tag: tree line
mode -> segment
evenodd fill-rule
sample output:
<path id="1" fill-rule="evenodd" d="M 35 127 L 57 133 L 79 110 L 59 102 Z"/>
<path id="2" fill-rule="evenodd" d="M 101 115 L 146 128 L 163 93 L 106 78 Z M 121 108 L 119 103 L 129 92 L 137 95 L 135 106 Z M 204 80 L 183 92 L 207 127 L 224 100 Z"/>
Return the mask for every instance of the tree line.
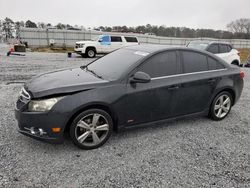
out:
<path id="1" fill-rule="evenodd" d="M 164 25 L 160 26 L 152 25 L 150 24 L 133 27 L 123 26 L 111 26 L 113 27 L 105 26 L 101 26 L 93 29 L 106 32 L 117 32 L 134 33 L 147 34 L 159 36 L 170 37 L 196 38 L 202 38 L 206 37 L 211 38 L 232 39 L 236 38 L 241 39 L 250 39 L 250 19 L 243 18 L 230 22 L 227 26 L 227 30 L 200 29 L 195 29 L 184 27 L 168 27 Z M 14 21 L 11 19 L 6 17 L 6 18 L 2 20 L 0 18 L 0 38 L 18 38 L 19 33 L 21 27 L 31 28 L 52 29 L 56 29 L 79 30 L 86 30 L 86 28 L 82 26 L 59 23 L 55 25 L 48 23 L 40 22 L 36 23 L 30 20 L 25 21 Z"/>

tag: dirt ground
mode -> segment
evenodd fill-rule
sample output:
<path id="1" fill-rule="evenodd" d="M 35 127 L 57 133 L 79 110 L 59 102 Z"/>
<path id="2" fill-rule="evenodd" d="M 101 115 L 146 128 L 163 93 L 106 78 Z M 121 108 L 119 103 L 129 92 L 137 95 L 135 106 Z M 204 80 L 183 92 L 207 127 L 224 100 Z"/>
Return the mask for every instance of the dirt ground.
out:
<path id="1" fill-rule="evenodd" d="M 245 84 L 242 96 L 227 118 L 220 122 L 213 121 L 205 117 L 201 117 L 179 120 L 162 124 L 113 134 L 108 142 L 103 146 L 95 150 L 87 151 L 76 148 L 68 138 L 63 145 L 56 145 L 45 143 L 19 134 L 14 114 L 15 103 L 22 85 L 35 74 L 68 67 L 77 67 L 93 61 L 93 59 L 83 59 L 77 55 L 69 59 L 65 53 L 49 53 L 27 52 L 25 57 L 14 56 L 6 57 L 6 46 L 0 44 L 0 165 L 0 187 L 10 188 L 17 187 L 98 187 L 102 188 L 119 187 L 183 187 L 187 188 L 196 187 L 218 188 L 227 187 L 250 187 L 250 98 L 250 69 L 242 68 L 246 73 Z"/>

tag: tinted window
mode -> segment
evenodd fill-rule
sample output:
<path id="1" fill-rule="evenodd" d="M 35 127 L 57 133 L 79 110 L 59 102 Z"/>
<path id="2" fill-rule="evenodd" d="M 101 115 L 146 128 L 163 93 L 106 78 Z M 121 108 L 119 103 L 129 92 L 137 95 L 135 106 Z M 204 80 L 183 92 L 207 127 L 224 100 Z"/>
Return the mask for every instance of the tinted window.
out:
<path id="1" fill-rule="evenodd" d="M 227 45 L 228 51 L 229 53 L 232 49 L 233 48 L 229 45 Z"/>
<path id="2" fill-rule="evenodd" d="M 229 52 L 228 47 L 228 45 L 222 44 L 220 44 L 220 53 L 228 53 Z"/>
<path id="3" fill-rule="evenodd" d="M 155 55 L 147 60 L 146 61 L 139 69 L 139 70 L 148 74 L 153 78 L 156 77 L 166 76 L 173 75 L 177 73 L 177 59 L 176 54 L 173 50 L 173 52 L 163 52 Z"/>
<path id="4" fill-rule="evenodd" d="M 213 44 L 211 45 L 210 45 L 207 51 L 208 51 L 214 54 L 218 54 L 219 52 L 219 45 L 217 44 Z"/>
<path id="5" fill-rule="evenodd" d="M 224 67 L 221 63 L 216 60 L 212 58 L 208 57 L 208 60 L 209 70 L 223 69 Z"/>
<path id="6" fill-rule="evenodd" d="M 137 38 L 133 37 L 125 37 L 126 41 L 129 42 L 133 42 L 137 43 L 137 41 L 138 43 Z"/>
<path id="7" fill-rule="evenodd" d="M 208 69 L 207 59 L 206 55 L 201 54 L 196 52 L 192 52 L 184 51 L 182 52 L 183 56 L 183 63 L 184 71 L 185 73 L 189 73 L 203 71 L 207 71 Z"/>
<path id="8" fill-rule="evenodd" d="M 122 42 L 122 41 L 121 37 L 117 36 L 111 36 L 111 42 Z"/>
<path id="9" fill-rule="evenodd" d="M 96 74 L 101 76 L 105 79 L 110 80 L 116 80 L 120 78 L 124 75 L 123 74 L 128 72 L 133 66 L 136 62 L 147 55 L 147 53 L 140 52 L 144 55 L 139 54 L 134 51 L 126 49 L 122 49 L 115 51 L 107 55 L 106 55 L 87 66 L 89 70 L 93 70 Z"/>
<path id="10" fill-rule="evenodd" d="M 187 47 L 192 48 L 203 50 L 205 50 L 209 44 L 210 43 L 199 41 L 193 41 L 195 42 L 190 42 Z"/>

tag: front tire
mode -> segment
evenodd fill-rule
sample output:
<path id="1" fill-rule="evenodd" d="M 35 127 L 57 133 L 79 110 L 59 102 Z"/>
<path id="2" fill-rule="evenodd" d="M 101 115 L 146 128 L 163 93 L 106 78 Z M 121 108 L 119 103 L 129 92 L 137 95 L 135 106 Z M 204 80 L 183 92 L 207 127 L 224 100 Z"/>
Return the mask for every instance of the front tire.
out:
<path id="1" fill-rule="evenodd" d="M 233 100 L 232 95 L 228 92 L 224 91 L 224 92 L 219 93 L 214 99 L 210 108 L 210 114 L 211 119 L 218 121 L 222 120 L 230 113 L 233 102 Z"/>
<path id="2" fill-rule="evenodd" d="M 94 58 L 96 56 L 96 52 L 94 48 L 88 48 L 86 51 L 86 53 L 87 57 L 92 58 Z"/>
<path id="3" fill-rule="evenodd" d="M 111 116 L 106 112 L 102 110 L 98 109 L 91 109 L 85 111 L 80 114 L 74 119 L 70 128 L 70 136 L 75 145 L 82 149 L 84 149 L 88 150 L 97 148 L 103 145 L 109 138 L 112 132 L 113 128 L 113 122 Z"/>

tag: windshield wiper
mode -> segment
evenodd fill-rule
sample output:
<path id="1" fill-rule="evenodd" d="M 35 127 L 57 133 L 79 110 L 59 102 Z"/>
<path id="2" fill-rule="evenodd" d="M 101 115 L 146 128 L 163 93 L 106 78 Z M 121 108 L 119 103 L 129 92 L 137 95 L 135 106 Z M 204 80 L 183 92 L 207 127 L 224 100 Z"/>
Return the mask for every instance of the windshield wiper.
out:
<path id="1" fill-rule="evenodd" d="M 88 69 L 88 65 L 84 65 L 86 66 L 82 66 L 79 68 L 84 69 L 89 72 L 93 74 L 95 76 L 101 79 L 103 79 L 103 77 L 99 75 L 92 70 Z"/>

